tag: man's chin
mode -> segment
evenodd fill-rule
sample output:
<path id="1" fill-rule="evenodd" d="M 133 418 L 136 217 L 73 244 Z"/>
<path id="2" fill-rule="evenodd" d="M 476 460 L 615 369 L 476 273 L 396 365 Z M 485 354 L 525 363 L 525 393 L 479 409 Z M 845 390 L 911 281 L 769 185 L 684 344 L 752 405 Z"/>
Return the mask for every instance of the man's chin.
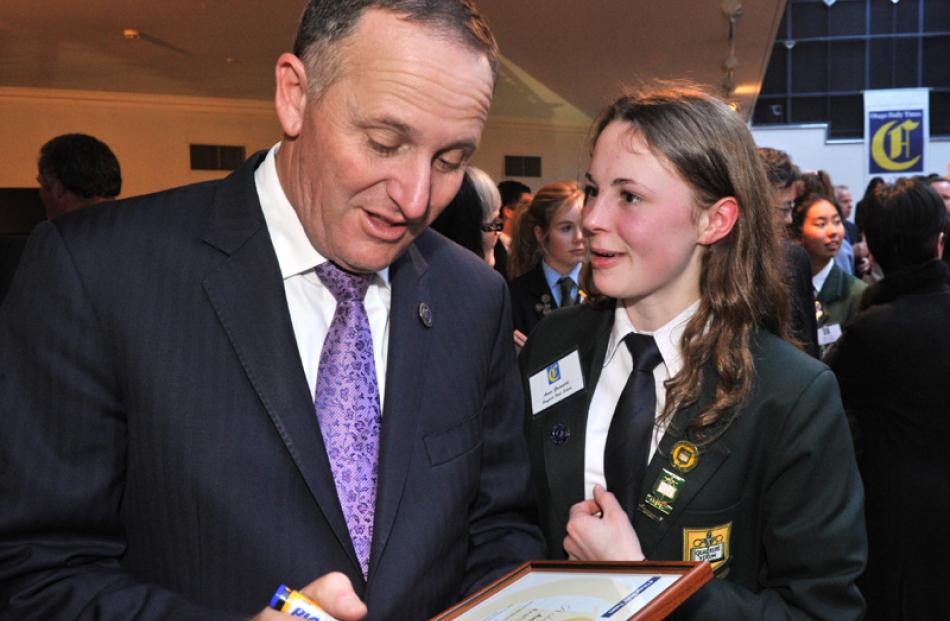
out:
<path id="1" fill-rule="evenodd" d="M 373 242 L 357 247 L 344 248 L 342 253 L 333 260 L 338 265 L 345 270 L 357 273 L 373 273 L 378 272 L 392 265 L 407 249 L 413 239 L 404 240 L 396 244 L 387 244 L 379 242 Z"/>

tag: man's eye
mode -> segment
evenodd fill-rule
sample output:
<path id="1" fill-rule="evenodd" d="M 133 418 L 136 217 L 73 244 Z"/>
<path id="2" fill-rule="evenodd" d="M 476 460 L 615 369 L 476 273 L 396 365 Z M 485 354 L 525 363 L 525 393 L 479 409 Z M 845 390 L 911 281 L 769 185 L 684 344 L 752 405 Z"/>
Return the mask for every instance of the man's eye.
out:
<path id="1" fill-rule="evenodd" d="M 596 187 L 589 185 L 585 185 L 583 189 L 584 193 L 584 202 L 586 203 L 589 199 L 597 197 L 598 191 Z"/>
<path id="2" fill-rule="evenodd" d="M 399 147 L 397 146 L 390 146 L 373 140 L 369 140 L 370 147 L 375 151 L 383 155 L 393 155 L 398 151 Z"/>
<path id="3" fill-rule="evenodd" d="M 464 160 L 455 160 L 439 157 L 436 161 L 438 169 L 444 172 L 453 172 L 459 170 L 464 164 Z"/>

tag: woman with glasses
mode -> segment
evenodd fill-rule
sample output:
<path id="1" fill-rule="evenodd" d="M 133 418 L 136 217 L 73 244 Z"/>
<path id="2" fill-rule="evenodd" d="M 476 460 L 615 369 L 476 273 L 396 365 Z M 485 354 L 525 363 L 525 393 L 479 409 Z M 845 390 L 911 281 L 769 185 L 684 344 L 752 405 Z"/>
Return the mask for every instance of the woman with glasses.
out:
<path id="1" fill-rule="evenodd" d="M 580 227 L 580 222 L 583 193 L 574 181 L 563 181 L 544 186 L 537 192 L 528 206 L 515 214 L 508 270 L 511 280 L 508 287 L 511 293 L 516 346 L 522 347 L 527 337 L 542 318 L 556 308 L 570 306 L 582 301 L 584 294 L 579 285 L 581 268 L 585 253 Z"/>
<path id="2" fill-rule="evenodd" d="M 855 583 L 866 557 L 862 491 L 849 430 L 832 372 L 787 342 L 789 307 L 774 212 L 766 176 L 744 119 L 722 102 L 694 88 L 679 85 L 639 91 L 617 100 L 597 120 L 581 221 L 592 272 L 591 303 L 553 313 L 536 327 L 519 358 L 526 397 L 526 430 L 548 556 L 584 560 L 645 560 L 708 561 L 717 575 L 673 614 L 675 619 L 860 619 L 864 603 Z"/>
<path id="3" fill-rule="evenodd" d="M 501 198 L 498 190 L 490 176 L 482 170 L 471 166 L 466 168 L 461 187 L 453 200 L 431 224 L 432 228 L 481 257 L 490 265 L 494 265 L 494 255 L 493 251 L 502 227 L 500 218 Z"/>

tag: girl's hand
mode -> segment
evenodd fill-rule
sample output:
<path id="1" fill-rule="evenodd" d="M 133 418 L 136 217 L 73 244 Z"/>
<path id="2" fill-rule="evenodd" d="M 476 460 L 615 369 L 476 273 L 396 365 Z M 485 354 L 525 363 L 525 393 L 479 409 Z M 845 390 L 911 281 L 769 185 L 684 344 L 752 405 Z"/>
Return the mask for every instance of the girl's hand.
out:
<path id="1" fill-rule="evenodd" d="M 644 559 L 639 540 L 628 517 L 614 495 L 599 485 L 594 487 L 594 499 L 583 501 L 574 505 L 570 510 L 567 532 L 563 545 L 569 559 L 594 561 L 613 560 L 640 561 Z"/>

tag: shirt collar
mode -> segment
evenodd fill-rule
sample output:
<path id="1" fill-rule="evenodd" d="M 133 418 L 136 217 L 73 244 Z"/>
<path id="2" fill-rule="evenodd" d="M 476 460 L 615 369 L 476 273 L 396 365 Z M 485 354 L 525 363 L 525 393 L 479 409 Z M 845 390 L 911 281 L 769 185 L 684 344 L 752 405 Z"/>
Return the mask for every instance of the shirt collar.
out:
<path id="1" fill-rule="evenodd" d="M 820 292 L 831 271 L 834 266 L 834 259 L 829 259 L 825 267 L 813 276 L 813 286 L 816 292 Z"/>
<path id="2" fill-rule="evenodd" d="M 653 336 L 668 372 L 668 377 L 673 377 L 681 370 L 683 365 L 680 344 L 686 325 L 699 308 L 700 300 L 697 300 L 664 325 L 654 331 L 637 330 L 630 320 L 625 308 L 618 302 L 615 309 L 615 315 L 613 325 L 608 342 L 604 365 L 608 365 L 618 349 L 623 344 L 623 340 L 626 335 L 632 332 L 643 334 L 648 334 Z"/>
<path id="3" fill-rule="evenodd" d="M 561 274 L 542 260 L 541 265 L 548 287 L 553 290 L 557 285 L 557 281 L 565 275 L 570 277 L 576 285 L 579 279 L 579 274 L 583 264 L 579 261 L 572 270 L 566 274 Z"/>
<path id="4" fill-rule="evenodd" d="M 283 279 L 312 271 L 317 266 L 327 261 L 311 244 L 297 215 L 285 194 L 279 180 L 276 168 L 276 155 L 282 143 L 277 143 L 268 152 L 264 160 L 255 172 L 255 183 L 265 221 L 277 258 L 281 273 Z M 389 266 L 377 273 L 383 284 L 389 285 Z"/>

